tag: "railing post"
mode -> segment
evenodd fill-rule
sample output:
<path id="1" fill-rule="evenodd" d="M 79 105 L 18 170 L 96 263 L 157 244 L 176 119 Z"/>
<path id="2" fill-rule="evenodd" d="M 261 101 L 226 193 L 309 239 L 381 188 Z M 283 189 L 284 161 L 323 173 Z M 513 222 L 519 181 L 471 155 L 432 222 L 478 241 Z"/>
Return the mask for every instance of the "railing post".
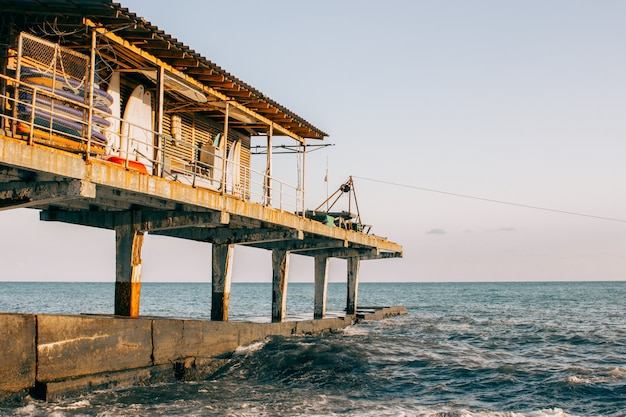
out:
<path id="1" fill-rule="evenodd" d="M 222 162 L 221 191 L 221 193 L 223 196 L 226 192 L 225 187 L 226 189 L 226 161 L 228 142 L 229 117 L 229 103 L 227 100 L 225 108 L 224 129 L 223 145 Z"/>
<path id="2" fill-rule="evenodd" d="M 164 82 L 165 74 L 163 66 L 159 66 L 157 73 L 157 106 L 158 106 L 156 114 L 157 138 L 157 146 L 153 149 L 154 157 L 156 163 L 161 163 L 161 167 L 160 171 L 156 166 L 154 172 L 158 174 L 159 170 L 161 174 L 160 176 L 163 177 L 163 166 L 165 153 L 163 148 L 161 151 L 161 142 L 165 142 L 163 135 L 164 100 Z M 160 152 L 162 156 L 158 156 Z"/>
<path id="3" fill-rule="evenodd" d="M 34 141 L 34 137 L 35 111 L 35 107 L 37 95 L 37 89 L 33 88 L 31 107 L 30 123 L 29 132 L 28 143 L 29 145 L 33 145 Z M 16 103 L 15 105 L 16 107 L 20 104 Z"/>
<path id="4" fill-rule="evenodd" d="M 192 153 L 194 157 L 193 160 L 192 171 L 193 169 L 192 178 L 192 187 L 195 187 L 196 185 L 197 165 L 197 158 L 195 157 L 195 153 L 197 150 L 197 149 L 193 144 L 192 147 Z"/>
<path id="5" fill-rule="evenodd" d="M 267 139 L 267 148 L 266 169 L 264 183 L 264 205 L 271 206 L 271 189 L 272 167 L 272 152 L 273 126 L 274 125 L 270 124 Z"/>
<path id="6" fill-rule="evenodd" d="M 16 86 L 14 94 L 13 119 L 12 128 L 12 136 L 15 137 L 17 132 L 18 120 L 18 114 L 19 92 L 19 81 L 21 81 L 21 62 L 23 51 L 23 36 L 19 34 L 18 41 L 18 49 L 16 67 L 16 74 L 15 76 L 18 83 Z M 32 141 L 33 140 L 29 139 L 29 145 L 32 145 Z"/>
<path id="7" fill-rule="evenodd" d="M 89 92 L 88 106 L 87 135 L 87 146 L 85 155 L 85 159 L 88 160 L 90 156 L 90 152 L 92 135 L 93 111 L 94 93 L 95 71 L 96 50 L 97 40 L 97 35 L 96 31 L 92 27 L 92 42 L 91 46 L 90 69 L 88 88 Z"/>
<path id="8" fill-rule="evenodd" d="M 163 178 L 165 174 L 165 156 L 166 152 L 167 138 L 165 138 L 162 134 L 160 137 L 160 141 L 162 142 L 161 159 L 161 168 L 160 177 Z"/>
<path id="9" fill-rule="evenodd" d="M 125 135 L 126 136 L 125 147 L 125 152 L 124 165 L 125 169 L 129 169 L 129 165 L 130 145 L 130 127 L 128 124 L 129 123 L 127 120 L 127 125 L 129 126 L 125 133 L 123 129 L 122 130 L 120 137 L 120 142 L 124 136 Z"/>
<path id="10" fill-rule="evenodd" d="M 305 208 L 305 186 L 306 158 L 306 142 L 303 142 L 303 154 L 302 173 L 301 190 L 302 218 L 306 217 Z"/>

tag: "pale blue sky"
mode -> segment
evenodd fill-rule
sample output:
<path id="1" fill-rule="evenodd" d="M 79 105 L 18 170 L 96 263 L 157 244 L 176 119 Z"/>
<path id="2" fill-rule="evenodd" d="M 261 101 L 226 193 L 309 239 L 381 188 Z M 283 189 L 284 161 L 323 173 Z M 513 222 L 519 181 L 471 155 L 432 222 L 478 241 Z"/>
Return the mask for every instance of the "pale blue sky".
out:
<path id="1" fill-rule="evenodd" d="M 325 200 L 324 173 L 328 157 L 333 188 L 352 175 L 454 193 L 626 220 L 626 142 L 626 1 L 312 1 L 181 1 L 150 0 L 126 0 L 122 4 L 326 132 L 334 147 L 308 155 L 307 182 L 309 207 Z M 626 223 L 574 216 L 486 202 L 355 179 L 363 221 L 375 226 L 371 231 L 404 245 L 404 259 L 362 262 L 361 273 L 363 281 L 626 280 Z M 38 223 L 36 211 L 0 212 L 3 261 L 0 279 L 114 280 L 114 233 L 57 224 Z M 210 280 L 210 246 L 148 235 L 144 247 L 144 281 Z M 233 281 L 270 280 L 270 252 L 240 249 L 236 253 Z M 291 279 L 313 281 L 312 261 L 293 257 Z M 330 268 L 334 280 L 345 280 L 345 265 L 335 261 Z"/>

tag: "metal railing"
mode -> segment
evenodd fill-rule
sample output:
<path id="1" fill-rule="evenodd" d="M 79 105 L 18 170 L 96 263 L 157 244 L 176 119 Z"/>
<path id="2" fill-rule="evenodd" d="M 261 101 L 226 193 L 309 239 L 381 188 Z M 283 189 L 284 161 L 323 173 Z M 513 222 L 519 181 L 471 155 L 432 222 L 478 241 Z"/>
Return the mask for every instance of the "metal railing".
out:
<path id="1" fill-rule="evenodd" d="M 127 169 L 132 169 L 195 187 L 204 188 L 252 202 L 294 213 L 303 211 L 303 191 L 299 188 L 242 164 L 232 154 L 236 145 L 232 141 L 227 153 L 223 148 L 211 152 L 174 137 L 144 128 L 130 121 L 110 115 L 104 109 L 69 99 L 52 91 L 0 74 L 0 83 L 4 83 L 7 88 L 0 91 L 1 112 L 0 117 L 0 129 L 6 129 L 9 135 L 26 140 L 31 145 L 36 142 L 52 147 L 59 148 L 83 155 L 85 159 L 96 158 L 121 165 Z M 106 127 L 111 124 L 122 127 L 119 131 L 111 131 Z M 187 159 L 176 155 L 191 155 Z"/>

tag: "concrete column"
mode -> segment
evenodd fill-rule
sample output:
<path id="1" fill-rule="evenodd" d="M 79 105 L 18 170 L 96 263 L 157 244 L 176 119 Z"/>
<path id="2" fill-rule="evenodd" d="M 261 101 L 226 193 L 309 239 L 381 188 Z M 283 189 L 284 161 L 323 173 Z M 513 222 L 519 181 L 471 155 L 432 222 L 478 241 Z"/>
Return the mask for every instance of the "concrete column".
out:
<path id="1" fill-rule="evenodd" d="M 211 320 L 216 321 L 228 321 L 229 307 L 229 300 L 231 285 L 232 263 L 234 251 L 234 244 L 212 244 L 212 293 Z"/>
<path id="2" fill-rule="evenodd" d="M 132 225 L 124 225 L 115 228 L 116 236 L 116 275 L 115 298 L 115 314 L 125 316 L 134 317 L 138 317 L 139 313 L 141 282 L 141 250 L 144 238 L 144 233 L 135 229 Z"/>
<path id="3" fill-rule="evenodd" d="M 327 256 L 321 255 L 315 257 L 314 299 L 314 319 L 323 319 L 326 313 L 327 289 L 329 264 Z"/>
<path id="4" fill-rule="evenodd" d="M 349 257 L 347 260 L 347 302 L 346 313 L 350 315 L 351 314 L 355 314 L 357 310 L 358 288 L 358 283 L 360 264 L 360 259 L 357 257 Z"/>
<path id="5" fill-rule="evenodd" d="M 272 284 L 272 322 L 284 322 L 286 315 L 287 278 L 288 277 L 289 255 L 290 255 L 288 251 L 277 249 L 272 249 L 272 256 L 273 273 Z"/>

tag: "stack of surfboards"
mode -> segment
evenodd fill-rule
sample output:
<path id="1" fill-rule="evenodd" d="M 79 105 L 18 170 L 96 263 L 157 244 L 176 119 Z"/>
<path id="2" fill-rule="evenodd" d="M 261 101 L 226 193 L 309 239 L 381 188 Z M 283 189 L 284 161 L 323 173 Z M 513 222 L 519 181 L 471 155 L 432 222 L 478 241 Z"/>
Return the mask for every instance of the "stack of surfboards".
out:
<path id="1" fill-rule="evenodd" d="M 33 103 L 33 91 L 20 91 L 18 109 L 19 117 L 23 120 L 30 120 L 34 115 L 34 124 L 44 128 L 51 129 L 57 134 L 64 134 L 68 137 L 75 140 L 85 140 L 83 133 L 86 124 L 85 109 L 71 103 L 85 103 L 86 83 L 58 74 L 53 74 L 29 67 L 22 67 L 20 76 L 21 80 L 44 92 L 53 93 L 62 99 L 53 98 L 48 95 L 39 93 Z M 112 123 L 107 119 L 111 114 L 111 107 L 114 98 L 106 92 L 98 88 L 94 88 L 94 113 L 92 117 L 92 127 L 91 136 L 92 140 L 104 146 L 108 139 L 103 133 Z"/>
<path id="2" fill-rule="evenodd" d="M 137 85 L 133 90 L 125 105 L 123 117 L 121 112 L 120 83 L 120 72 L 114 72 L 109 80 L 107 93 L 112 99 L 112 122 L 107 131 L 109 142 L 107 147 L 108 161 L 120 164 L 128 164 L 129 168 L 146 173 L 152 172 L 154 164 L 155 150 L 155 144 L 153 130 L 152 94 L 142 85 Z"/>

